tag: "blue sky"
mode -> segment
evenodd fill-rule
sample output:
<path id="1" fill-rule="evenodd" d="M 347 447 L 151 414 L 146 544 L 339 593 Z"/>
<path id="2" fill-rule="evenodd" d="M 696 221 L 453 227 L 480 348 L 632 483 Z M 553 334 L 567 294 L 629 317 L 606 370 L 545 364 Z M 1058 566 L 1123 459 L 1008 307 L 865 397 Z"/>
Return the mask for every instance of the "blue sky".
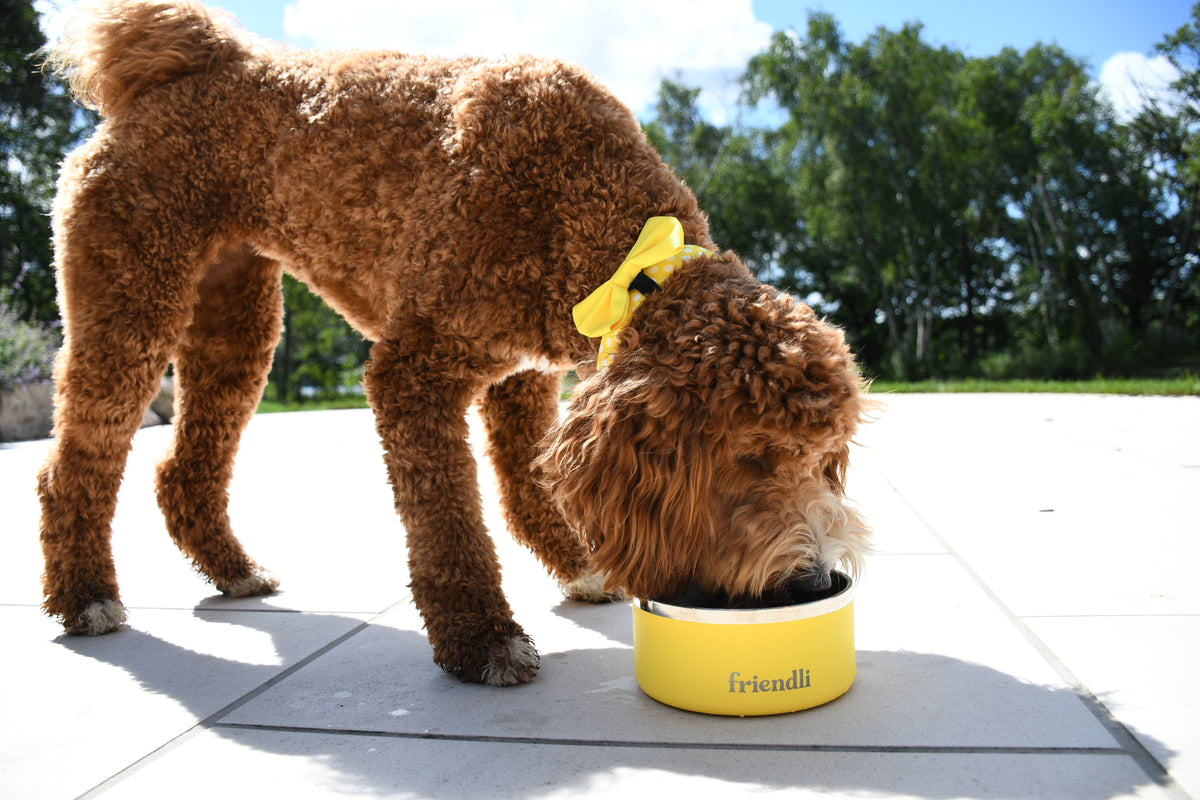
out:
<path id="1" fill-rule="evenodd" d="M 574 2 L 559 0 L 377 0 L 213 0 L 216 5 L 234 14 L 250 33 L 297 47 L 377 47 L 449 55 L 529 52 L 581 62 L 617 92 L 640 116 L 647 116 L 660 80 L 667 76 L 704 89 L 702 105 L 708 117 L 723 123 L 736 111 L 738 91 L 735 80 L 749 57 L 763 48 L 772 30 L 804 27 L 808 8 L 831 12 L 850 41 L 860 41 L 881 26 L 894 30 L 909 21 L 921 21 L 929 43 L 952 46 L 971 56 L 988 56 L 1009 45 L 1023 50 L 1038 41 L 1057 44 L 1090 64 L 1093 73 L 1121 103 L 1135 100 L 1129 81 L 1152 85 L 1168 80 L 1163 65 L 1145 57 L 1157 42 L 1191 18 L 1188 0 L 929 0 L 657 0 L 613 0 Z M 39 7 L 52 11 L 45 24 L 52 34 L 73 3 L 68 0 L 38 0 Z"/>
<path id="2" fill-rule="evenodd" d="M 754 0 L 755 15 L 775 26 L 803 28 L 806 9 L 813 8 L 833 14 L 850 40 L 859 42 L 881 25 L 894 30 L 906 22 L 920 20 L 924 25 L 927 42 L 954 46 L 971 56 L 989 56 L 1008 46 L 1025 49 L 1037 42 L 1056 43 L 1072 54 L 1086 58 L 1096 70 L 1109 58 L 1120 52 L 1147 53 L 1168 31 L 1172 32 L 1189 20 L 1192 3 L 1185 0 L 995 0 L 906 0 L 892 3 L 885 0 L 855 0 L 808 3 L 791 0 Z"/>

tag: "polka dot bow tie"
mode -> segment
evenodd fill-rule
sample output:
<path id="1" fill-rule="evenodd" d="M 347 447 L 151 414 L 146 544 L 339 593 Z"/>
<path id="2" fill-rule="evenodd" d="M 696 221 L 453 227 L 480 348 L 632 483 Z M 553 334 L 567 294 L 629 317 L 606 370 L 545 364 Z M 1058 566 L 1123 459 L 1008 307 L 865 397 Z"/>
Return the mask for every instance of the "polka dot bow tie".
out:
<path id="1" fill-rule="evenodd" d="M 707 249 L 685 244 L 682 227 L 675 217 L 653 217 L 648 220 L 631 251 L 611 278 L 573 308 L 573 318 L 577 328 L 586 336 L 601 339 L 597 365 L 602 369 L 608 365 L 616 351 L 616 333 L 628 325 L 634 313 L 649 294 L 654 292 L 680 267 L 690 259 L 711 254 Z"/>

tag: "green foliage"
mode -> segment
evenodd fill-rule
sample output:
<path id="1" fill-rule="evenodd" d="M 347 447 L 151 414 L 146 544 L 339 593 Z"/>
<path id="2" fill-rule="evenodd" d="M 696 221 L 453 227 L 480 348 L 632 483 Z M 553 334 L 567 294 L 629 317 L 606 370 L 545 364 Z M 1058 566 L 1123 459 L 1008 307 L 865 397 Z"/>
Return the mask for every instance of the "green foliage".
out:
<path id="1" fill-rule="evenodd" d="M 266 400 L 283 403 L 321 401 L 361 392 L 362 366 L 369 352 L 369 344 L 339 316 L 300 282 L 285 275 L 283 285 L 285 310 L 284 329 L 274 357 Z"/>
<path id="2" fill-rule="evenodd" d="M 1032 379 L 999 380 L 974 378 L 947 380 L 928 380 L 916 382 L 896 382 L 876 381 L 870 389 L 872 395 L 923 393 L 1019 393 L 1108 394 L 1142 396 L 1200 396 L 1200 375 L 1186 372 L 1176 377 L 1164 379 L 1147 378 L 1127 379 L 1094 378 L 1069 381 Z"/>
<path id="3" fill-rule="evenodd" d="M 920 24 L 876 31 L 859 44 L 847 40 L 830 14 L 811 13 L 804 33 L 775 33 L 767 49 L 751 60 L 743 80 L 747 104 L 772 101 L 787 117 L 775 130 L 716 129 L 695 113 L 696 91 L 664 81 L 656 119 L 646 126 L 651 139 L 699 192 L 721 245 L 747 249 L 747 263 L 763 278 L 800 295 L 841 324 L 871 374 L 910 380 L 945 375 L 1068 377 L 1141 372 L 1200 350 L 1195 207 L 1200 146 L 1192 139 L 1200 129 L 1200 12 L 1162 45 L 1182 72 L 1176 89 L 1187 101 L 1175 108 L 1153 107 L 1132 125 L 1120 124 L 1079 61 L 1056 46 L 1042 45 L 980 59 L 925 42 Z"/>
<path id="4" fill-rule="evenodd" d="M 12 306 L 23 319 L 51 323 L 57 318 L 48 213 L 58 164 L 64 155 L 90 128 L 94 118 L 74 108 L 59 78 L 39 70 L 36 52 L 46 44 L 31 0 L 0 0 L 0 115 L 0 287 L 10 291 Z"/>
<path id="5" fill-rule="evenodd" d="M 660 87 L 656 118 L 645 126 L 647 137 L 684 181 L 693 189 L 710 219 L 713 236 L 723 247 L 735 250 L 750 268 L 765 272 L 779 264 L 795 238 L 788 229 L 795 222 L 789 196 L 787 172 L 769 157 L 771 149 L 764 131 L 738 132 L 729 127 L 717 127 L 702 118 L 697 103 L 699 89 L 685 87 L 665 79 Z M 781 285 L 792 285 L 794 276 L 779 274 L 774 277 Z"/>
<path id="6" fill-rule="evenodd" d="M 368 403 L 365 395 L 349 395 L 342 397 L 308 400 L 300 402 L 286 402 L 269 399 L 264 399 L 258 404 L 257 413 L 280 413 L 296 411 L 333 410 L 351 410 L 368 408 Z"/>
<path id="7" fill-rule="evenodd" d="M 0 389 L 22 388 L 29 385 L 49 380 L 52 374 L 54 358 L 60 343 L 57 333 L 51 328 L 35 323 L 23 321 L 11 307 L 8 293 L 0 289 Z"/>

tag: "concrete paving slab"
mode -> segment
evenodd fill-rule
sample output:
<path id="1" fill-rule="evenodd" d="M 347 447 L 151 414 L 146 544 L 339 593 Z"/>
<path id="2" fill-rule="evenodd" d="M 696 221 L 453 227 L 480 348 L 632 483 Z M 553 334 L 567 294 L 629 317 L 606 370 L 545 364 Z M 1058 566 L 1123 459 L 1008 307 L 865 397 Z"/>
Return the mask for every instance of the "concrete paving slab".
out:
<path id="1" fill-rule="evenodd" d="M 153 465 L 169 442 L 169 428 L 147 429 L 136 438 L 114 531 L 118 569 L 131 615 L 129 629 L 100 639 L 67 639 L 38 610 L 40 561 L 34 477 L 48 443 L 0 445 L 0 621 L 7 633 L 0 680 L 12 690 L 0 716 L 0 795 L 27 798 L 229 796 L 232 775 L 241 795 L 319 797 L 361 792 L 393 797 L 593 797 L 686 791 L 698 796 L 1065 797 L 1200 797 L 1194 725 L 1198 690 L 1170 666 L 1194 662 L 1199 555 L 1194 537 L 1200 439 L 1200 399 L 980 396 L 893 396 L 879 421 L 864 429 L 854 455 L 849 488 L 878 529 L 878 552 L 871 557 L 856 599 L 859 677 L 850 694 L 822 708 L 770 719 L 718 719 L 667 708 L 641 695 L 633 678 L 629 608 L 566 603 L 539 563 L 505 534 L 489 469 L 481 469 L 485 507 L 515 612 L 544 652 L 543 672 L 532 685 L 497 691 L 461 684 L 437 670 L 408 595 L 402 532 L 395 516 L 369 411 L 260 416 L 251 423 L 235 472 L 230 514 L 247 549 L 284 579 L 284 594 L 234 601 L 215 596 L 169 542 L 152 496 Z"/>
<path id="2" fill-rule="evenodd" d="M 0 623 L 10 647 L 0 664 L 0 682 L 5 688 L 0 730 L 0 795 L 9 798 L 75 797 L 150 754 L 241 697 L 261 687 L 319 649 L 364 623 L 360 618 L 314 614 L 140 610 L 135 619 L 119 632 L 97 638 L 65 636 L 34 607 L 0 607 Z"/>
<path id="3" fill-rule="evenodd" d="M 1153 731 L 1156 736 L 1143 738 L 1143 744 L 1162 763 L 1171 765 L 1171 772 L 1180 783 L 1194 791 L 1200 784 L 1200 700 L 1193 665 L 1200 663 L 1200 620 L 1195 616 L 1055 617 L 1025 619 L 1025 623 L 1065 663 L 1069 665 L 1083 683 L 1113 715 L 1138 732 Z"/>
<path id="4" fill-rule="evenodd" d="M 785 748 L 766 750 L 721 746 L 698 748 L 473 741 L 217 727 L 182 743 L 121 780 L 102 796 L 116 800 L 207 799 L 217 796 L 312 798 L 360 795 L 385 798 L 524 800 L 599 800 L 664 797 L 723 798 L 785 797 L 800 800 L 835 797 L 924 798 L 1010 798 L 1014 800 L 1095 800 L 1099 798 L 1163 800 L 1168 794 L 1149 784 L 1128 759 L 1108 754 L 1089 755 L 990 753 L 830 752 Z M 221 765 L 219 770 L 195 770 L 201 764 Z"/>
<path id="5" fill-rule="evenodd" d="M 1141 398 L 1054 395 L 888 396 L 882 421 L 865 429 L 862 438 L 872 466 L 1008 614 L 1033 637 L 1051 628 L 1036 621 L 1048 617 L 1081 618 L 1096 617 L 1194 620 L 1200 600 L 1200 538 L 1195 536 L 1200 493 L 1200 398 Z M 1200 783 L 1193 778 L 1194 737 L 1186 710 L 1200 702 L 1200 688 L 1178 679 L 1176 701 L 1156 705 L 1157 713 L 1136 717 L 1119 704 L 1110 709 L 1150 752 L 1175 754 L 1163 761 L 1192 794 L 1200 797 Z M 1112 676 L 1108 647 L 1067 647 L 1069 639 L 1055 638 L 1054 642 L 1037 642 L 1070 680 L 1091 688 L 1076 676 L 1098 672 Z M 1188 663 L 1193 637 L 1179 636 L 1167 643 L 1155 641 L 1154 626 L 1129 622 L 1119 647 L 1128 653 L 1160 653 L 1164 664 Z M 1129 669 L 1105 689 L 1141 690 L 1147 673 Z"/>
<path id="6" fill-rule="evenodd" d="M 37 533 L 40 510 L 36 495 L 37 473 L 49 448 L 49 442 L 45 440 L 26 442 L 0 443 L 0 546 L 3 550 L 3 556 L 0 560 L 0 605 L 38 605 L 41 600 L 40 576 L 42 571 L 42 557 Z"/>
<path id="7" fill-rule="evenodd" d="M 879 463 L 880 454 L 869 447 L 858 446 L 851 449 L 851 464 L 847 481 L 847 496 L 862 507 L 862 502 L 869 501 L 870 508 L 861 508 L 873 527 L 872 550 L 875 555 L 947 553 L 946 546 L 931 530 L 925 520 L 915 513 L 904 497 L 887 479 Z"/>
<path id="8" fill-rule="evenodd" d="M 229 714 L 223 721 L 237 724 L 400 733 L 602 742 L 763 744 L 925 747 L 1116 749 L 1117 744 L 1048 665 L 944 556 L 914 565 L 920 557 L 898 557 L 875 562 L 860 594 L 856 639 L 861 676 L 847 695 L 829 705 L 790 715 L 741 719 L 701 715 L 665 707 L 641 693 L 634 679 L 629 606 L 591 607 L 570 603 L 542 604 L 543 613 L 520 617 L 543 651 L 544 667 L 535 684 L 502 691 L 462 683 L 432 670 L 428 647 L 419 633 L 419 618 L 407 607 L 398 608 Z M 922 584 L 938 587 L 921 595 Z"/>
<path id="9" fill-rule="evenodd" d="M 1200 507 L 1200 470 L 1188 463 L 1200 459 L 1200 398 L 1188 398 L 1112 398 L 1044 396 L 983 395 L 955 401 L 953 397 L 887 398 L 886 419 L 863 432 L 885 477 L 946 545 L 955 550 L 1015 614 L 1157 614 L 1200 613 L 1200 540 L 1194 520 Z M 1137 447 L 1128 444 L 1132 436 L 1145 443 Z"/>
<path id="10" fill-rule="evenodd" d="M 407 561 L 403 530 L 396 516 L 380 448 L 369 410 L 307 412 L 300 434 L 289 415 L 259 415 L 247 431 L 235 467 L 234 485 L 230 493 L 230 518 L 247 552 L 282 579 L 282 591 L 271 599 L 271 607 L 295 610 L 376 614 L 407 595 Z M 129 457 L 113 523 L 113 549 L 124 603 L 129 607 L 190 608 L 215 603 L 224 608 L 258 609 L 263 603 L 255 598 L 238 600 L 221 597 L 191 566 L 170 540 L 153 492 L 154 468 L 169 446 L 172 432 L 169 426 L 140 429 Z M 0 603 L 40 604 L 41 553 L 37 537 L 39 508 L 35 492 L 37 471 L 49 449 L 49 440 L 0 446 L 5 481 L 0 482 L 0 526 L 16 533 L 7 543 L 10 557 L 0 561 Z"/>

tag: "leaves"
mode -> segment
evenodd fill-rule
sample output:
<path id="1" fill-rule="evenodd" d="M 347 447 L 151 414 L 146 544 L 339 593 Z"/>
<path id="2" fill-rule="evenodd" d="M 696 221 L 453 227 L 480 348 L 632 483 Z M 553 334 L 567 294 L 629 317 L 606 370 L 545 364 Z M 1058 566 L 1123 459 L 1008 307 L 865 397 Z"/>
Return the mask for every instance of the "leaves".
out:
<path id="1" fill-rule="evenodd" d="M 58 165 L 65 153 L 89 131 L 93 119 L 74 107 L 59 79 L 38 69 L 37 51 L 47 43 L 38 26 L 38 16 L 29 0 L 0 0 L 0 135 L 0 288 L 11 291 L 13 307 L 23 319 L 49 323 L 57 318 L 48 212 Z"/>
<path id="2" fill-rule="evenodd" d="M 283 334 L 276 348 L 267 396 L 278 401 L 291 402 L 309 399 L 325 399 L 358 392 L 361 386 L 362 365 L 368 355 L 369 344 L 327 305 L 301 283 L 286 275 L 283 282 L 285 313 Z"/>
<path id="3" fill-rule="evenodd" d="M 909 379 L 950 374 L 980 374 L 1000 363 L 1051 373 L 1115 372 L 1197 347 L 1194 214 L 1196 187 L 1192 141 L 1200 105 L 1195 102 L 1120 126 L 1082 64 L 1057 46 L 1041 44 L 980 59 L 928 43 L 919 24 L 877 31 L 858 44 L 845 39 L 832 15 L 811 13 L 804 33 L 776 33 L 765 51 L 751 59 L 743 82 L 747 104 L 775 103 L 787 117 L 773 130 L 720 129 L 718 138 L 694 112 L 695 90 L 664 83 L 658 119 L 647 125 L 652 139 L 695 187 L 703 164 L 717 163 L 704 177 L 702 203 L 710 212 L 717 241 L 748 249 L 748 261 L 760 276 L 806 296 L 842 324 L 872 373 Z M 1166 40 L 1175 63 L 1192 65 L 1180 78 L 1181 97 L 1195 87 L 1200 24 L 1192 24 Z M 1039 358 L 1013 357 L 1029 350 L 1045 353 Z M 1156 330 L 1158 347 L 1143 343 Z"/>
<path id="4" fill-rule="evenodd" d="M 19 388 L 49 380 L 52 372 L 55 353 L 61 342 L 56 331 L 48 327 L 21 320 L 10 306 L 10 300 L 7 292 L 0 290 L 0 390 Z"/>

